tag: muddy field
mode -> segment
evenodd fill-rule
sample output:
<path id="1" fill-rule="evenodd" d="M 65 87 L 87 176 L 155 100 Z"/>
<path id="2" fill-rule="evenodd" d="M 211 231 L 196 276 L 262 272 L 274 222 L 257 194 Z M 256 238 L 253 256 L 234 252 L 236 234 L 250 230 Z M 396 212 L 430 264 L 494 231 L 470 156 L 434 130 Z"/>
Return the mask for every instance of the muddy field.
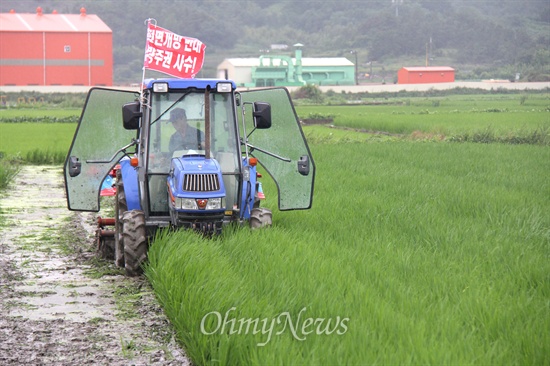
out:
<path id="1" fill-rule="evenodd" d="M 95 255 L 94 234 L 96 214 L 76 213 L 66 210 L 61 167 L 24 166 L 8 191 L 0 195 L 0 365 L 190 365 L 184 352 L 175 342 L 173 332 L 155 299 L 151 288 L 143 278 L 127 278 L 113 265 L 100 260 Z"/>

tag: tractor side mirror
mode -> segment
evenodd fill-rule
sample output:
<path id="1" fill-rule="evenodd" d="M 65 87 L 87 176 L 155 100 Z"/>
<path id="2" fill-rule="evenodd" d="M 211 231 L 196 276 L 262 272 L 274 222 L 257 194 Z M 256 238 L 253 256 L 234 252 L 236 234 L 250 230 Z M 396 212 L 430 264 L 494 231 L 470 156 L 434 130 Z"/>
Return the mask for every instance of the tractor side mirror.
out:
<path id="1" fill-rule="evenodd" d="M 139 128 L 140 122 L 140 118 L 142 117 L 142 113 L 140 110 L 140 103 L 136 101 L 129 103 L 125 104 L 122 109 L 123 119 L 123 125 L 125 129 L 130 130 L 135 130 Z"/>
<path id="2" fill-rule="evenodd" d="M 269 103 L 261 102 L 254 102 L 253 106 L 254 110 L 253 113 L 254 127 L 258 129 L 266 129 L 270 128 L 272 123 L 271 114 L 271 107 Z"/>

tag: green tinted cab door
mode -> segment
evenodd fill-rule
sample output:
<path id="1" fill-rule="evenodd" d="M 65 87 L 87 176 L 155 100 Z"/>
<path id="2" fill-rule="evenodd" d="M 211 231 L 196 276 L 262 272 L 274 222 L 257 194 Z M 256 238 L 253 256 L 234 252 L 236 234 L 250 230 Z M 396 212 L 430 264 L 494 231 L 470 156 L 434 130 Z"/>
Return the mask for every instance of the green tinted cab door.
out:
<path id="1" fill-rule="evenodd" d="M 277 184 L 279 196 L 279 210 L 310 209 L 312 202 L 315 171 L 315 165 L 288 92 L 286 88 L 274 88 L 242 92 L 241 93 L 243 103 L 266 102 L 271 105 L 272 126 L 267 129 L 258 129 L 250 134 L 253 128 L 251 106 L 246 104 L 246 130 L 249 135 L 248 142 L 259 149 L 254 149 L 251 153 L 269 173 Z"/>
<path id="2" fill-rule="evenodd" d="M 64 174 L 68 208 L 77 211 L 99 211 L 99 195 L 102 183 L 105 177 L 123 155 L 119 149 L 131 143 L 136 136 L 136 130 L 124 130 L 122 118 L 122 106 L 135 100 L 135 93 L 126 91 L 92 88 L 89 93 L 64 166 Z"/>

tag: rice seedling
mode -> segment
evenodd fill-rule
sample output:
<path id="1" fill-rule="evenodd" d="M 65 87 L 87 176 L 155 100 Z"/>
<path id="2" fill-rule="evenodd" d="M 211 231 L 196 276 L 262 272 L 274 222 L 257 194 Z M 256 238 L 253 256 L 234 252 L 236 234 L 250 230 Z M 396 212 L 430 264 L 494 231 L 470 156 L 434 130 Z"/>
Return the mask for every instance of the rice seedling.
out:
<path id="1" fill-rule="evenodd" d="M 16 174 L 18 173 L 19 169 L 18 165 L 13 163 L 12 161 L 8 161 L 0 157 L 0 190 L 6 189 L 12 181 Z"/>

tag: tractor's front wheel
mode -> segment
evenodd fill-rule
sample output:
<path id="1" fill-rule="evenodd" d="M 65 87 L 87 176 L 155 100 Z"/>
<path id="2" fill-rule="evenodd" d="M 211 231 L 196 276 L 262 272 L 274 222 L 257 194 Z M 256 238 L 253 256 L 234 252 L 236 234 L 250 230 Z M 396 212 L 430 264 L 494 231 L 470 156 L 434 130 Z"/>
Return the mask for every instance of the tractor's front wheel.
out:
<path id="1" fill-rule="evenodd" d="M 269 209 L 257 207 L 252 209 L 251 212 L 249 222 L 250 227 L 254 229 L 273 225 L 272 224 L 272 213 Z"/>
<path id="2" fill-rule="evenodd" d="M 148 246 L 145 222 L 145 216 L 143 211 L 139 210 L 130 210 L 132 211 L 127 211 L 122 214 L 122 223 L 123 229 L 122 233 L 124 246 L 124 265 L 127 276 L 136 276 L 142 274 L 142 264 L 146 261 Z"/>

